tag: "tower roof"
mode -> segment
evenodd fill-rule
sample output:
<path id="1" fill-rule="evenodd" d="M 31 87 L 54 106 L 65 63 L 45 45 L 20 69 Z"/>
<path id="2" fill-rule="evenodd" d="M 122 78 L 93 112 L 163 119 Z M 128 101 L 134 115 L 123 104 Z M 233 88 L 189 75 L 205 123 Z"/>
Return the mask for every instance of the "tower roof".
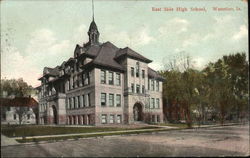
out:
<path id="1" fill-rule="evenodd" d="M 88 33 L 90 33 L 92 31 L 97 30 L 98 31 L 97 25 L 96 24 L 94 20 L 93 20 L 90 25 Z"/>

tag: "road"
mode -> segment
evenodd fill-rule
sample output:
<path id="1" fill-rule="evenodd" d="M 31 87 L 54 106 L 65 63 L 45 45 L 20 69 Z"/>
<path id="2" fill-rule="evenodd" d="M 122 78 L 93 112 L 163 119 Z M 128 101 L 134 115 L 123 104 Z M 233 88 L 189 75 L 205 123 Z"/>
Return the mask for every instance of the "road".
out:
<path id="1" fill-rule="evenodd" d="M 133 157 L 137 156 L 142 157 L 150 156 L 151 157 L 182 156 L 245 156 L 249 155 L 249 125 L 239 125 L 237 126 L 230 126 L 196 129 L 191 129 L 167 131 L 159 133 L 134 135 L 130 136 L 118 136 L 99 138 L 92 138 L 76 140 L 71 140 L 59 142 L 39 144 L 11 146 L 1 147 L 1 157 L 47 157 L 45 156 L 61 157 L 102 157 L 122 156 Z"/>

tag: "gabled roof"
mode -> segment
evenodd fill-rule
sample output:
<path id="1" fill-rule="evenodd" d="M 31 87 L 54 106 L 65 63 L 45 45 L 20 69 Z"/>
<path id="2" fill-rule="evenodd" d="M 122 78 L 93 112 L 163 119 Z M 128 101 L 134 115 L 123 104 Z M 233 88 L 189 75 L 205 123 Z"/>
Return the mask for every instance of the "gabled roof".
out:
<path id="1" fill-rule="evenodd" d="M 94 59 L 93 60 L 87 64 L 82 67 L 86 68 L 94 66 L 98 66 L 102 68 L 103 67 L 117 70 L 124 71 L 124 69 L 122 65 L 117 62 L 124 57 L 129 57 L 149 63 L 152 62 L 152 61 L 134 51 L 128 47 L 121 49 L 120 49 L 110 42 L 109 41 L 99 45 L 92 45 L 89 47 L 79 47 L 79 49 L 83 49 L 84 53 L 81 54 L 80 58 L 85 55 L 90 57 Z M 45 67 L 44 70 L 45 71 L 44 76 L 48 75 L 51 76 L 58 77 L 59 75 L 59 66 L 58 66 L 54 68 Z M 148 73 L 149 77 L 157 79 L 164 81 L 164 78 L 155 71 L 152 69 L 148 67 Z M 64 65 L 66 66 L 75 63 L 76 59 L 74 58 L 70 58 L 65 62 L 63 62 L 61 66 Z M 55 80 L 57 80 L 56 77 Z"/>
<path id="2" fill-rule="evenodd" d="M 148 68 L 148 73 L 149 77 L 157 79 L 163 81 L 166 79 L 164 78 L 157 72 L 149 67 Z"/>
<path id="3" fill-rule="evenodd" d="M 1 103 L 0 105 L 3 106 L 10 106 L 14 107 L 12 106 L 25 107 L 34 107 L 38 106 L 38 103 L 34 98 L 30 97 L 15 97 L 14 99 L 6 98 L 0 98 L 0 103 Z"/>
<path id="4" fill-rule="evenodd" d="M 41 80 L 44 76 L 51 76 L 55 77 L 59 75 L 59 66 L 54 67 L 56 68 L 44 67 L 43 74 L 44 75 L 37 80 Z"/>
<path id="5" fill-rule="evenodd" d="M 72 58 L 70 58 L 66 61 L 65 66 L 73 64 L 75 61 L 75 59 L 71 57 Z"/>
<path id="6" fill-rule="evenodd" d="M 123 69 L 122 65 L 121 65 L 116 61 L 114 59 L 116 55 L 116 52 L 120 49 L 118 48 L 110 42 L 109 41 L 107 42 L 103 44 L 102 44 L 97 56 L 96 57 L 91 63 L 98 65 L 106 66 L 109 67 L 116 68 L 120 70 L 124 70 Z"/>
<path id="7" fill-rule="evenodd" d="M 59 73 L 58 66 L 54 68 L 45 67 L 44 70 L 45 70 L 45 74 L 43 75 L 48 75 L 55 76 L 59 75 Z"/>
<path id="8" fill-rule="evenodd" d="M 149 63 L 153 61 L 151 60 L 150 60 L 136 52 L 128 47 L 124 47 L 126 48 L 120 49 L 117 51 L 115 59 L 119 59 L 125 56 L 131 57 L 136 59 L 139 60 L 143 61 L 147 63 Z"/>

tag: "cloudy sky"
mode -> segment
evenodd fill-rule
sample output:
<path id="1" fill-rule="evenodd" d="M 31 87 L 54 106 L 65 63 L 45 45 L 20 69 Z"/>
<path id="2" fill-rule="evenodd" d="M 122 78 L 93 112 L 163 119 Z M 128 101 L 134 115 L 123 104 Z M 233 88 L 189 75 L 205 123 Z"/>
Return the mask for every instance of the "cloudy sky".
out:
<path id="1" fill-rule="evenodd" d="M 224 55 L 239 52 L 246 52 L 248 55 L 248 33 L 247 2 L 244 0 L 219 0 L 213 1 L 209 0 L 167 1 L 143 1 L 123 0 L 118 2 L 113 0 L 95 0 L 95 18 L 100 34 L 100 41 L 103 42 L 109 41 L 121 48 L 128 46 L 132 49 L 153 60 L 149 66 L 157 70 L 163 69 L 168 60 L 180 52 L 184 51 L 188 53 L 194 62 L 197 69 L 201 69 L 209 62 L 215 61 Z M 34 86 L 39 86 L 38 77 L 42 76 L 43 66 L 55 67 L 72 56 L 76 43 L 81 45 L 88 40 L 87 31 L 90 23 L 92 19 L 91 0 L 77 0 L 73 1 L 59 0 L 53 2 L 46 0 L 35 1 L 31 0 L 19 1 L 14 0 L 10 1 L 1 1 L 1 78 L 18 78 L 22 77 L 25 81 Z M 152 7 L 159 8 L 172 7 L 174 11 L 152 11 Z M 234 11 L 214 11 L 212 7 L 225 8 L 234 8 Z M 205 7 L 206 12 L 198 12 L 190 11 L 190 8 Z M 176 11 L 176 7 L 188 8 L 187 12 L 180 12 Z"/>

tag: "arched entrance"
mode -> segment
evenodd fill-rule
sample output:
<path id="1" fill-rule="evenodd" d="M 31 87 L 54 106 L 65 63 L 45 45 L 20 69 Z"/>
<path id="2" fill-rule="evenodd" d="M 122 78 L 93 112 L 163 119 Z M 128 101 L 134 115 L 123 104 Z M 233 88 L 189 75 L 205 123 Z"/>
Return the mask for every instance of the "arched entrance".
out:
<path id="1" fill-rule="evenodd" d="M 134 121 L 142 121 L 143 119 L 142 108 L 142 104 L 140 103 L 135 103 L 134 107 L 133 108 L 133 113 Z"/>
<path id="2" fill-rule="evenodd" d="M 53 114 L 53 124 L 58 124 L 57 119 L 57 110 L 55 106 L 55 105 L 52 106 Z"/>

